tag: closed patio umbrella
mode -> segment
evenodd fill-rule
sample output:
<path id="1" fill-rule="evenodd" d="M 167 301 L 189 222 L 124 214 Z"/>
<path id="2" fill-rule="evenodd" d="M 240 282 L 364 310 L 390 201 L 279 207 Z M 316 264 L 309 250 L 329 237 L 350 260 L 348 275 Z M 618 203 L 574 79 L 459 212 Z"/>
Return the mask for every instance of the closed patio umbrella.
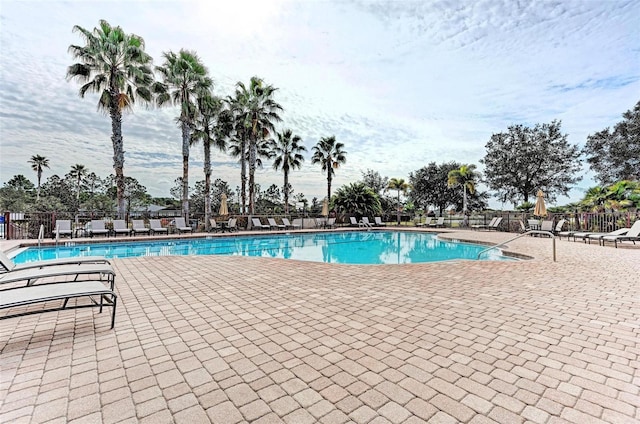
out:
<path id="1" fill-rule="evenodd" d="M 328 216 L 329 212 L 329 210 L 328 199 L 325 197 L 323 204 L 321 215 L 324 216 Z"/>
<path id="2" fill-rule="evenodd" d="M 547 212 L 544 199 L 544 194 L 542 190 L 538 190 L 537 195 L 537 197 L 534 210 L 534 215 L 539 217 L 543 217 L 547 215 Z"/>
<path id="3" fill-rule="evenodd" d="M 221 216 L 225 216 L 229 214 L 228 209 L 227 201 L 227 197 L 226 194 L 223 193 L 221 197 L 221 202 L 219 211 L 219 215 Z"/>

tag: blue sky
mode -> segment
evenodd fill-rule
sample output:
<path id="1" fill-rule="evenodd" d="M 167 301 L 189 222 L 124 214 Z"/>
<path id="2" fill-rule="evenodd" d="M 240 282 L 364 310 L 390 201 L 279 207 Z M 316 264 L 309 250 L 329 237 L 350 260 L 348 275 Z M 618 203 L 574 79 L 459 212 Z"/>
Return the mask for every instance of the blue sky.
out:
<path id="1" fill-rule="evenodd" d="M 35 182 L 35 175 L 27 162 L 33 154 L 49 157 L 51 168 L 44 171 L 43 180 L 54 174 L 63 175 L 77 162 L 104 177 L 113 171 L 109 118 L 96 112 L 97 96 L 78 97 L 78 83 L 65 81 L 66 67 L 73 63 L 67 46 L 83 42 L 72 30 L 75 24 L 92 30 L 101 18 L 143 37 L 156 65 L 160 65 L 162 52 L 184 48 L 196 51 L 210 70 L 219 95 L 230 95 L 237 80 L 247 83 L 254 74 L 279 88 L 276 98 L 284 108 L 282 125 L 300 135 L 309 151 L 321 137 L 332 135 L 345 144 L 347 163 L 336 173 L 333 188 L 361 178 L 361 172 L 372 168 L 384 176 L 408 179 L 409 173 L 431 162 L 455 161 L 478 164 L 493 133 L 505 131 L 510 124 L 534 125 L 560 119 L 571 143 L 583 145 L 590 134 L 615 124 L 640 98 L 640 2 L 634 1 L 337 1 L 69 1 L 2 1 L 0 8 L 0 184 L 20 172 Z M 178 110 L 138 107 L 124 118 L 125 175 L 137 178 L 153 196 L 169 196 L 169 189 L 182 172 L 181 135 L 174 122 Z M 326 178 L 319 166 L 310 164 L 310 152 L 302 169 L 291 174 L 294 191 L 321 198 L 326 190 Z M 213 177 L 225 179 L 233 189 L 239 184 L 239 165 L 223 153 L 215 153 Z M 201 145 L 191 149 L 190 184 L 203 179 Z M 283 177 L 268 164 L 255 177 L 263 189 L 274 183 L 281 186 Z M 566 197 L 559 198 L 558 205 L 580 199 L 585 189 L 594 184 L 585 168 L 585 179 Z"/>

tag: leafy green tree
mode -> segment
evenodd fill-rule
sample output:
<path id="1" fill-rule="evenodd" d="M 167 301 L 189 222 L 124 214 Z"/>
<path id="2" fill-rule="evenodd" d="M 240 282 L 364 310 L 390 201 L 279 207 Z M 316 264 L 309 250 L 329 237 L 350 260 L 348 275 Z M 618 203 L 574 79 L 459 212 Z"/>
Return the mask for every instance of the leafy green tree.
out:
<path id="1" fill-rule="evenodd" d="M 192 142 L 202 141 L 204 149 L 204 172 L 205 176 L 203 197 L 205 201 L 204 205 L 205 217 L 205 227 L 208 232 L 211 213 L 211 145 L 221 151 L 226 151 L 226 141 L 232 129 L 232 116 L 230 111 L 226 107 L 226 102 L 208 92 L 197 99 L 198 109 L 199 113 L 195 122 L 196 126 L 193 133 Z"/>
<path id="2" fill-rule="evenodd" d="M 282 169 L 284 176 L 284 183 L 283 187 L 284 197 L 284 212 L 289 213 L 289 196 L 290 192 L 289 175 L 290 170 L 300 169 L 304 160 L 302 153 L 306 151 L 306 147 L 302 144 L 302 140 L 298 135 L 294 135 L 291 129 L 287 129 L 283 131 L 276 133 L 277 141 L 274 141 L 271 146 L 272 153 L 275 158 L 273 165 L 274 170 Z"/>
<path id="3" fill-rule="evenodd" d="M 334 196 L 331 200 L 331 207 L 340 213 L 347 214 L 352 214 L 359 218 L 363 216 L 372 216 L 379 215 L 382 211 L 378 195 L 370 188 L 363 183 L 353 183 L 340 187 L 336 192 Z"/>
<path id="4" fill-rule="evenodd" d="M 571 187 L 582 178 L 575 174 L 581 170 L 580 150 L 577 145 L 570 144 L 567 140 L 567 135 L 561 133 L 561 122 L 553 120 L 550 124 L 537 124 L 532 128 L 521 125 L 508 126 L 508 132 L 493 134 L 486 146 L 486 154 L 482 162 L 485 166 L 484 176 L 489 188 L 497 192 L 501 202 L 521 200 L 528 203 L 530 197 L 535 199 L 535 193 L 540 189 L 544 192 L 548 200 L 554 201 L 558 195 L 567 195 Z"/>
<path id="5" fill-rule="evenodd" d="M 182 212 L 188 223 L 189 217 L 189 191 L 188 187 L 189 171 L 189 153 L 196 117 L 198 113 L 197 99 L 205 97 L 213 86 L 213 80 L 209 77 L 207 69 L 195 52 L 181 49 L 177 54 L 171 51 L 163 53 L 164 61 L 163 65 L 155 68 L 162 77 L 162 82 L 154 83 L 154 91 L 157 95 L 157 103 L 160 107 L 173 104 L 180 107 L 180 113 L 177 119 L 181 128 L 182 138 L 183 173 L 182 180 Z"/>
<path id="6" fill-rule="evenodd" d="M 80 164 L 76 164 L 71 167 L 71 171 L 69 172 L 69 176 L 75 180 L 76 186 L 76 201 L 79 202 L 80 198 L 81 186 L 83 179 L 87 176 L 88 172 L 85 166 Z"/>
<path id="7" fill-rule="evenodd" d="M 409 179 L 412 189 L 409 194 L 409 199 L 420 209 L 427 210 L 431 204 L 438 209 L 440 217 L 448 206 L 456 203 L 457 196 L 457 191 L 448 185 L 448 176 L 451 171 L 460 168 L 461 164 L 456 162 L 451 162 L 443 163 L 439 165 L 434 162 L 430 162 L 427 166 L 409 174 Z"/>
<path id="8" fill-rule="evenodd" d="M 579 207 L 595 212 L 604 212 L 608 210 L 617 211 L 640 207 L 640 182 L 624 180 L 605 187 L 601 186 L 593 187 L 587 190 L 584 197 L 579 203 Z"/>
<path id="9" fill-rule="evenodd" d="M 591 168 L 596 174 L 596 178 L 602 185 L 608 185 L 620 180 L 640 180 L 640 100 L 632 110 L 626 111 L 623 115 L 623 121 L 617 123 L 612 131 L 608 128 L 589 136 L 583 151 Z"/>
<path id="10" fill-rule="evenodd" d="M 274 123 L 281 121 L 279 114 L 283 109 L 273 98 L 277 88 L 267 84 L 260 78 L 253 76 L 248 87 L 241 82 L 236 83 L 236 102 L 239 106 L 235 109 L 241 111 L 240 119 L 244 127 L 248 131 L 249 141 L 248 149 L 249 157 L 248 163 L 249 167 L 249 214 L 255 214 L 255 196 L 256 190 L 255 173 L 260 142 L 268 138 L 274 130 Z"/>
<path id="11" fill-rule="evenodd" d="M 474 194 L 476 185 L 479 175 L 476 171 L 476 166 L 472 164 L 470 165 L 465 164 L 458 169 L 449 171 L 447 183 L 450 187 L 463 187 L 463 226 L 468 226 L 468 213 L 467 192 Z"/>
<path id="12" fill-rule="evenodd" d="M 49 168 L 49 159 L 43 156 L 37 155 L 33 155 L 29 161 L 31 165 L 32 170 L 36 171 L 37 175 L 37 192 L 36 201 L 39 201 L 40 197 L 41 180 L 43 168 Z"/>
<path id="13" fill-rule="evenodd" d="M 144 50 L 144 39 L 134 34 L 127 34 L 119 27 L 112 27 L 107 21 L 101 20 L 98 26 L 91 32 L 79 26 L 74 26 L 73 31 L 80 33 L 86 44 L 82 46 L 70 45 L 69 51 L 79 62 L 67 67 L 67 79 L 75 79 L 83 84 L 80 89 L 80 97 L 84 98 L 87 92 L 99 93 L 98 109 L 108 111 L 111 119 L 112 133 L 111 137 L 114 153 L 114 169 L 116 176 L 118 215 L 124 219 L 124 145 L 122 133 L 122 112 L 131 108 L 136 99 L 150 103 L 152 96 L 150 87 L 153 82 L 153 74 L 150 66 L 152 59 Z"/>
<path id="14" fill-rule="evenodd" d="M 397 194 L 397 209 L 396 207 L 397 215 L 397 224 L 400 225 L 400 193 L 406 194 L 411 185 L 404 180 L 405 179 L 399 178 L 391 178 L 388 183 L 387 188 L 389 190 L 396 190 Z"/>
<path id="15" fill-rule="evenodd" d="M 383 193 L 387 188 L 389 184 L 389 177 L 382 177 L 379 172 L 375 171 L 372 169 L 368 169 L 361 172 L 362 176 L 362 182 L 368 187 L 369 187 L 376 193 L 381 197 Z"/>
<path id="16" fill-rule="evenodd" d="M 343 164 L 346 163 L 346 156 L 347 152 L 343 150 L 344 148 L 344 144 L 336 141 L 335 136 L 321 138 L 313 148 L 312 164 L 320 164 L 322 171 L 327 172 L 327 199 L 331 199 L 331 183 L 336 170 Z"/>
<path id="17" fill-rule="evenodd" d="M 71 177 L 63 179 L 57 175 L 53 175 L 48 178 L 42 186 L 41 191 L 43 199 L 43 203 L 52 204 L 51 199 L 56 199 L 63 206 L 57 210 L 59 210 L 71 212 L 74 209 L 77 203 L 75 198 L 74 181 Z"/>
<path id="18" fill-rule="evenodd" d="M 184 191 L 183 177 L 179 177 L 174 180 L 174 186 L 170 188 L 169 192 L 172 197 L 176 199 L 181 200 L 184 198 L 183 189 Z M 188 196 L 192 193 L 192 188 L 187 186 L 187 194 Z"/>
<path id="19" fill-rule="evenodd" d="M 21 212 L 27 211 L 28 207 L 32 203 L 33 193 L 35 188 L 32 182 L 23 175 L 19 174 L 7 181 L 0 190 L 0 210 L 8 211 Z"/>

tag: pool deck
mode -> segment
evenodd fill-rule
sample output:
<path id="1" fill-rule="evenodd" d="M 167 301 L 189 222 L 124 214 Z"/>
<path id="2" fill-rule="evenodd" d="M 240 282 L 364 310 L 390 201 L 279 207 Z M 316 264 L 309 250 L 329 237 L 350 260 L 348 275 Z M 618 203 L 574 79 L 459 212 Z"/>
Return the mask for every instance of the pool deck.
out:
<path id="1" fill-rule="evenodd" d="M 0 321 L 0 423 L 243 423 L 495 423 L 640 423 L 640 245 L 625 244 L 619 248 L 557 240 L 557 262 L 551 261 L 551 242 L 549 238 L 527 237 L 511 242 L 506 250 L 535 258 L 516 262 L 459 262 L 372 266 L 338 265 L 263 258 L 202 256 L 150 257 L 114 260 L 119 301 L 115 329 L 110 330 L 109 314 L 87 309 L 33 315 Z M 446 232 L 442 237 L 496 243 L 508 239 L 513 234 L 475 231 Z M 12 242 L 3 242 L 0 249 L 8 250 Z"/>

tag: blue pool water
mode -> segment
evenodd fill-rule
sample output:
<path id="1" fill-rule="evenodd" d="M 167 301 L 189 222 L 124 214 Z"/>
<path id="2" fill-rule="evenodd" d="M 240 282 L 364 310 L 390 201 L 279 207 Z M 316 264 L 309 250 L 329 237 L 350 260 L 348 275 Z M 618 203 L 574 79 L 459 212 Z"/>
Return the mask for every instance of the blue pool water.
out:
<path id="1" fill-rule="evenodd" d="M 93 244 L 61 245 L 57 247 L 37 248 L 28 248 L 13 258 L 14 262 L 19 263 L 50 259 L 83 256 L 103 256 L 109 258 L 123 258 L 144 256 L 191 255 L 236 255 L 293 259 L 318 262 L 349 264 L 401 264 L 466 259 L 475 260 L 479 252 L 486 247 L 478 245 L 439 240 L 435 234 L 412 232 L 374 231 L 351 231 L 346 232 L 287 234 L 256 236 L 217 237 L 194 239 L 117 242 Z M 495 249 L 484 254 L 481 259 L 488 260 L 510 260 L 499 251 Z"/>

